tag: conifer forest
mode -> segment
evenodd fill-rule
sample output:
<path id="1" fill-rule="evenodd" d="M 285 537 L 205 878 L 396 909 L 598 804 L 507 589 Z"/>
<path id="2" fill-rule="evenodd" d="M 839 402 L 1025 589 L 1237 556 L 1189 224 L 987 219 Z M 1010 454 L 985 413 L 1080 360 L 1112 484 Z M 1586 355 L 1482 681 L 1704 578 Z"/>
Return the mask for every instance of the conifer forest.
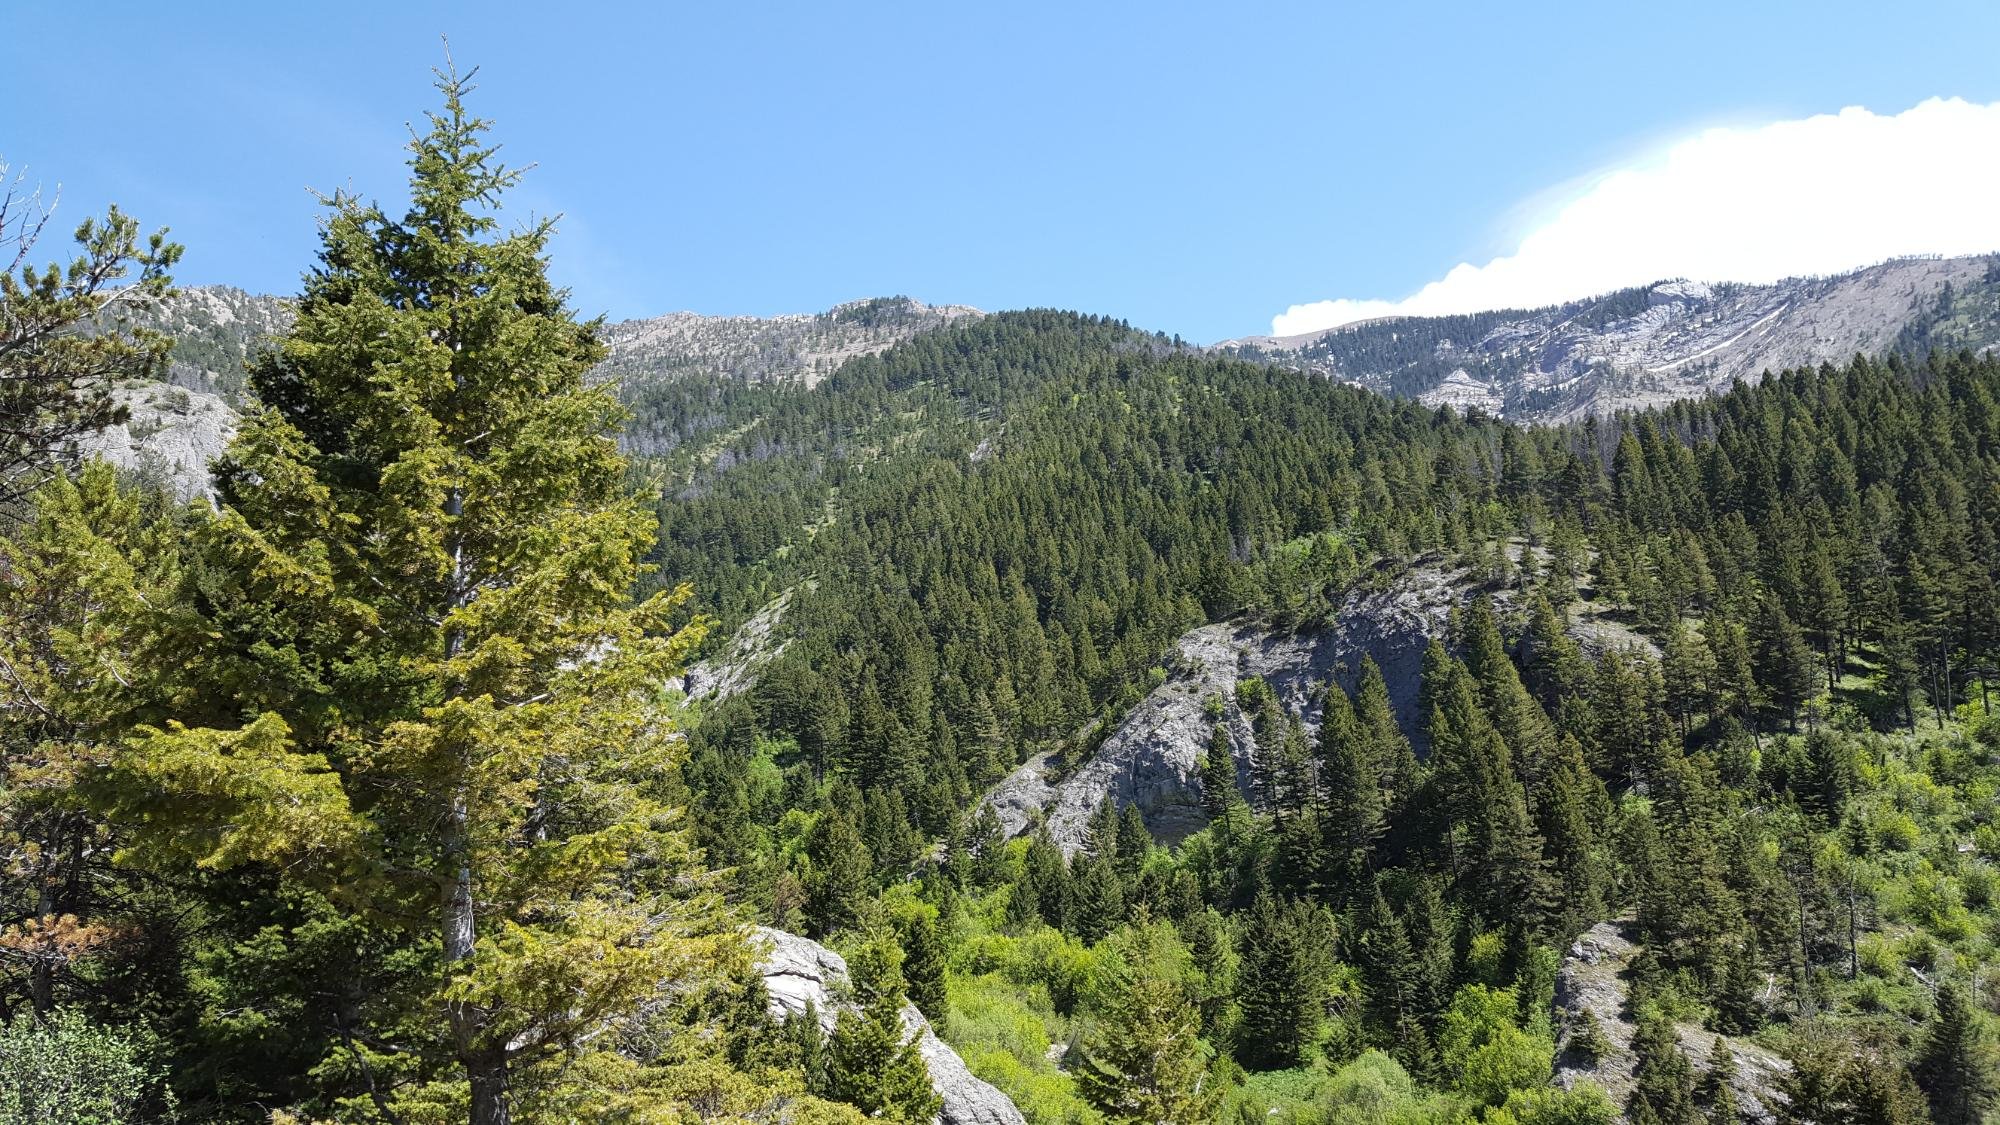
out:
<path id="1" fill-rule="evenodd" d="M 1937 330 L 1654 404 L 1535 421 L 1423 399 L 1416 369 L 1386 389 L 1095 315 L 1046 308 L 898 321 L 907 302 L 845 305 L 812 330 L 878 334 L 807 378 L 749 377 L 717 365 L 649 379 L 551 275 L 555 221 L 535 216 L 466 75 L 448 68 L 409 138 L 407 180 L 331 193 L 281 324 L 238 352 L 173 327 L 181 246 L 115 208 L 71 228 L 16 191 L 0 222 L 0 748 L 0 1123 L 900 1123 L 963 1125 L 1978 1125 L 2000 1104 L 2000 357 Z M 138 423 L 128 390 L 210 362 L 237 420 L 198 490 L 89 455 L 88 434 Z M 1492 327 L 1484 313 L 1339 345 L 1419 365 Z M 1636 290 L 1599 310 L 1607 323 L 1650 307 Z"/>

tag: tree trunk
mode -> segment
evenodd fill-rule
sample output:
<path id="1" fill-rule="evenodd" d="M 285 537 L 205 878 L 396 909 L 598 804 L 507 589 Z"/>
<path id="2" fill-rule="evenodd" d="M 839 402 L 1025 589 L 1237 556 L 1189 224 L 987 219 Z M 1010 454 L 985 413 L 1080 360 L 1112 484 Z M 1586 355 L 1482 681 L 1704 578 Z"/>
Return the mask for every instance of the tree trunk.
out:
<path id="1" fill-rule="evenodd" d="M 505 1046 L 484 1043 L 488 1014 L 478 1006 L 461 1001 L 447 1001 L 446 1014 L 458 1057 L 471 1087 L 471 1125 L 505 1125 L 511 1119 Z M 443 953 L 448 968 L 473 956 L 476 938 L 472 871 L 466 849 L 467 809 L 463 793 L 455 796 L 450 814 L 448 846 L 451 871 L 443 902 Z"/>
<path id="2" fill-rule="evenodd" d="M 30 961 L 30 990 L 32 1007 L 38 1016 L 47 1016 L 53 1010 L 53 988 L 55 967 L 52 960 L 52 951 L 45 951 Z M 45 856 L 38 872 L 37 918 L 46 926 L 55 922 L 57 904 L 54 872 L 48 869 L 48 863 Z"/>
<path id="3" fill-rule="evenodd" d="M 461 1001 L 447 1001 L 446 1014 L 459 1061 L 466 1071 L 471 1097 L 470 1125 L 507 1125 L 510 1119 L 506 1045 L 485 1043 L 488 1014 L 478 1006 Z M 470 850 L 471 843 L 469 798 L 462 777 L 451 794 L 443 843 L 444 868 L 448 875 L 442 910 L 443 950 L 447 970 L 472 957 L 476 947 L 476 908 Z M 470 600 L 462 542 L 452 543 L 453 581 L 449 602 L 452 612 L 464 607 Z M 465 640 L 462 628 L 449 627 L 444 638 L 444 657 L 449 661 L 461 653 Z M 463 494 L 456 486 L 447 495 L 445 513 L 456 520 L 463 515 Z M 447 688 L 447 694 L 456 694 L 456 686 Z"/>
<path id="4" fill-rule="evenodd" d="M 508 1125 L 511 1121 L 511 1108 L 508 1096 L 508 1075 L 504 1049 L 495 1049 L 469 1058 L 466 1063 L 471 1090 L 470 1125 Z"/>
<path id="5" fill-rule="evenodd" d="M 1848 965 L 1847 976 L 1850 981 L 1858 976 L 1858 910 L 1857 877 L 1850 863 L 1848 873 L 1847 903 L 1848 909 Z"/>

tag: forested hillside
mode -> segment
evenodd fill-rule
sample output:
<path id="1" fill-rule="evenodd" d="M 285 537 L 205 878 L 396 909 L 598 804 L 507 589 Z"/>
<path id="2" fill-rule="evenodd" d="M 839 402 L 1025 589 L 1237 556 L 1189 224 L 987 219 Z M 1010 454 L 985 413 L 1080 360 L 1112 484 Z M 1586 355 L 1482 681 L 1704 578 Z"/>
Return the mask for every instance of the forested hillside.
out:
<path id="1" fill-rule="evenodd" d="M 1984 682 L 1994 654 L 1996 364 L 1964 356 L 1808 369 L 1652 413 L 1538 431 L 1467 420 L 1289 373 L 1203 357 L 1092 319 L 1037 312 L 925 338 L 764 409 L 737 456 L 688 470 L 662 508 L 669 571 L 738 560 L 705 581 L 726 621 L 790 590 L 751 691 L 705 704 L 689 774 L 704 844 L 744 872 L 745 890 L 774 921 L 838 936 L 910 911 L 903 874 L 940 863 L 925 892 L 963 934 L 950 1033 L 1016 1097 L 1088 1116 L 1088 1073 L 1050 1065 L 1010 1035 L 1086 1050 L 1107 1029 L 1081 982 L 1049 967 L 1054 930 L 1079 964 L 1168 939 L 1120 928 L 1165 918 L 1203 967 L 1185 986 L 1220 1074 L 1323 1062 L 1240 1087 L 1230 1104 L 1333 1115 L 1351 1082 L 1384 1082 L 1381 1061 L 1352 1074 L 1335 1064 L 1378 1047 L 1425 1088 L 1497 1105 L 1540 1086 L 1556 1049 L 1588 1053 L 1590 1032 L 1550 1014 L 1556 952 L 1594 922 L 1629 918 L 1647 953 L 1632 981 L 1644 1113 L 1712 1112 L 1717 1094 L 1649 1028 L 1675 1023 L 1769 1043 L 1799 1067 L 1766 1101 L 1822 1099 L 1807 1119 L 1912 1119 L 1938 1087 L 1936 1007 L 1990 994 L 1993 737 Z M 992 820 L 951 814 L 1020 757 L 1053 744 L 1073 765 L 1161 673 L 1170 638 L 1202 621 L 1247 614 L 1280 629 L 1316 629 L 1355 583 L 1383 582 L 1424 551 L 1464 557 L 1519 613 L 1503 620 L 1476 596 L 1426 666 L 1420 707 L 1429 756 L 1416 764 L 1379 684 L 1323 694 L 1329 719 L 1309 733 L 1254 680 L 1208 703 L 1218 720 L 1240 709 L 1256 731 L 1256 787 L 1237 796 L 1226 740 L 1203 788 L 1215 824 L 1166 855 L 1115 809 L 1073 862 L 1036 838 L 1004 848 Z M 1587 659 L 1560 624 L 1576 607 L 1623 617 L 1654 645 Z M 1493 1020 L 1504 989 L 1513 1078 L 1476 1077 L 1459 1019 Z M 1516 1115 L 1598 1112 L 1523 1102 Z M 1459 1112 L 1411 1098 L 1408 1113 Z"/>
<path id="2" fill-rule="evenodd" d="M 441 108 L 413 138 L 407 212 L 335 196 L 296 312 L 250 360 L 214 497 L 180 504 L 144 475 L 65 463 L 57 437 L 116 422 L 112 386 L 164 373 L 168 343 L 102 318 L 122 271 L 134 302 L 163 302 L 176 250 L 115 213 L 75 267 L 8 281 L 5 361 L 41 398 L 4 416 L 0 607 L 0 1121 L 478 1122 L 1337 1122 L 1343 1125 L 1730 1125 L 1738 1121 L 1968 1125 L 1994 1112 L 2000 980 L 2000 725 L 1988 708 L 2000 634 L 2000 362 L 1955 350 L 1800 369 L 1652 410 L 1535 429 L 1206 351 L 1105 318 L 1045 310 L 982 315 L 869 303 L 810 330 L 859 333 L 836 369 L 749 380 L 691 370 L 618 397 L 599 377 L 609 336 L 547 278 L 548 223 L 503 227 L 494 210 L 515 184 L 448 73 Z M 1011 841 L 981 794 L 1024 762 L 1077 772 L 1149 692 L 1194 681 L 1173 654 L 1201 626 L 1311 639 L 1423 569 L 1451 604 L 1412 673 L 1357 660 L 1299 696 L 1242 667 L 1207 669 L 1198 828 L 1163 845 L 1135 804 L 1103 806 L 1070 850 L 1030 820 Z M 956 1059 L 1007 1097 L 969 1103 L 940 1076 Z"/>

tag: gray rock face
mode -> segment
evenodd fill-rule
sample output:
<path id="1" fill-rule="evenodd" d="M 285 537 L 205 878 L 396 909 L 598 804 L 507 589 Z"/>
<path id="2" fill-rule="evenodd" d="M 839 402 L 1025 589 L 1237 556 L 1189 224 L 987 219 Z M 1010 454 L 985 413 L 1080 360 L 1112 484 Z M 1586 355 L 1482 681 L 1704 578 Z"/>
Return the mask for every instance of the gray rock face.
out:
<path id="1" fill-rule="evenodd" d="M 843 958 L 811 939 L 760 926 L 755 934 L 764 948 L 759 964 L 770 1000 L 769 1009 L 772 1016 L 785 1019 L 803 1016 L 809 1004 L 814 1007 L 823 1031 L 832 1032 L 839 1010 L 850 1005 L 846 997 L 847 967 Z M 942 1125 L 1025 1125 L 1025 1118 L 1004 1094 L 972 1074 L 960 1057 L 936 1036 L 925 1017 L 912 1005 L 906 1005 L 901 1015 L 907 1034 L 914 1039 L 931 1075 L 932 1086 L 944 1103 L 938 1122 Z"/>
<path id="2" fill-rule="evenodd" d="M 209 463 L 223 452 L 236 431 L 237 414 L 218 396 L 162 383 L 146 383 L 114 391 L 115 398 L 130 411 L 127 422 L 100 431 L 79 442 L 79 450 L 85 457 L 99 456 L 120 468 L 156 476 L 177 498 L 186 499 L 213 495 Z"/>
<path id="3" fill-rule="evenodd" d="M 1092 756 L 1067 778 L 1052 779 L 1047 756 L 1029 761 L 985 797 L 1008 835 L 1021 834 L 1041 813 L 1053 841 L 1069 853 L 1083 847 L 1089 819 L 1103 801 L 1138 805 L 1156 839 L 1174 843 L 1205 825 L 1198 776 L 1212 730 L 1209 699 L 1221 700 L 1242 789 L 1252 794 L 1255 747 L 1250 721 L 1235 704 L 1236 683 L 1255 676 L 1268 682 L 1287 711 L 1301 717 L 1309 731 L 1317 729 L 1321 703 L 1315 689 L 1331 677 L 1351 691 L 1357 685 L 1364 656 L 1372 657 L 1381 669 L 1405 732 L 1418 737 L 1415 706 L 1423 652 L 1432 637 L 1443 635 L 1450 607 L 1470 595 L 1466 572 L 1421 567 L 1410 570 L 1382 589 L 1350 593 L 1330 629 L 1312 633 L 1273 633 L 1259 623 L 1240 621 L 1201 626 L 1180 638 L 1167 681 L 1138 703 Z"/>
<path id="4" fill-rule="evenodd" d="M 137 318 L 139 322 L 174 339 L 165 381 L 193 390 L 211 393 L 234 403 L 245 396 L 246 364 L 269 345 L 272 338 L 288 330 L 295 319 L 294 305 L 289 299 L 265 295 L 253 295 L 226 285 L 185 288 Z"/>
<path id="5" fill-rule="evenodd" d="M 1492 312 L 1441 318 L 1387 318 L 1299 336 L 1245 338 L 1216 346 L 1235 354 L 1316 372 L 1375 389 L 1527 421 L 1562 421 L 1704 395 L 1772 371 L 1933 344 L 1979 350 L 2000 344 L 2000 316 L 1995 313 L 1996 258 L 1967 257 L 1948 259 L 1899 259 L 1831 278 L 1788 279 L 1764 286 L 1670 281 L 1540 310 Z"/>
<path id="6" fill-rule="evenodd" d="M 1207 700 L 1221 699 L 1241 789 L 1254 800 L 1255 745 L 1250 722 L 1235 704 L 1235 684 L 1253 676 L 1267 681 L 1288 713 L 1299 716 L 1310 733 L 1317 731 L 1320 713 L 1319 686 L 1332 678 L 1350 692 L 1357 688 L 1364 657 L 1372 658 L 1382 672 L 1400 725 L 1421 754 L 1425 749 L 1417 707 L 1423 654 L 1432 638 L 1446 635 L 1450 610 L 1478 594 L 1468 570 L 1422 565 L 1410 568 L 1380 588 L 1356 590 L 1348 595 L 1330 628 L 1313 633 L 1274 633 L 1257 622 L 1229 622 L 1199 627 L 1180 638 L 1166 681 L 1135 706 L 1097 751 L 1068 776 L 1057 776 L 1055 758 L 1045 753 L 1017 769 L 984 796 L 1008 836 L 1021 834 L 1041 817 L 1053 841 L 1069 854 L 1084 846 L 1089 818 L 1104 801 L 1137 805 L 1157 840 L 1175 843 L 1205 825 L 1198 778 L 1212 729 Z M 1643 638 L 1599 617 L 1578 617 L 1569 630 L 1588 649 L 1647 644 Z M 1508 590 L 1491 594 L 1503 614 L 1516 605 Z"/>
<path id="7" fill-rule="evenodd" d="M 1638 949 L 1619 922 L 1601 922 L 1584 933 L 1569 949 L 1558 976 L 1556 1001 L 1560 1023 L 1570 1026 L 1587 1012 L 1597 1023 L 1607 1047 L 1596 1061 L 1581 1058 L 1566 1037 L 1558 1056 L 1554 1081 L 1565 1089 L 1587 1082 L 1602 1086 L 1621 1110 L 1635 1086 L 1634 1071 L 1637 1061 L 1631 1045 L 1637 1029 L 1625 1012 L 1629 991 L 1624 975 Z M 1775 1122 L 1787 1102 L 1779 1087 L 1792 1064 L 1768 1049 L 1739 1038 L 1723 1036 L 1737 1069 L 1732 1088 L 1744 1117 L 1757 1122 Z M 1679 1047 L 1700 1074 L 1706 1074 L 1715 1034 L 1693 1024 L 1677 1024 Z"/>
<path id="8" fill-rule="evenodd" d="M 791 602 L 792 590 L 787 590 L 760 610 L 735 631 L 722 651 L 715 656 L 689 666 L 683 676 L 683 689 L 689 699 L 719 702 L 752 687 L 764 665 L 781 653 L 790 641 L 773 639 Z"/>
<path id="9" fill-rule="evenodd" d="M 1291 706 L 1317 708 L 1306 694 L 1310 671 L 1318 661 L 1317 647 L 1309 637 L 1270 634 L 1249 623 L 1221 623 L 1198 628 L 1180 638 L 1169 679 L 1132 709 L 1120 726 L 1074 774 L 1057 782 L 1049 777 L 1052 761 L 1046 755 L 1030 761 L 1003 780 L 986 798 L 1009 837 L 1027 830 L 1037 813 L 1044 814 L 1051 838 L 1068 854 L 1083 847 L 1089 819 L 1104 800 L 1139 806 L 1156 838 L 1176 842 L 1205 824 L 1197 778 L 1213 726 L 1205 710 L 1209 698 L 1224 698 L 1240 778 L 1248 781 L 1253 750 L 1248 721 L 1233 706 L 1233 691 L 1237 680 L 1262 675 Z"/>

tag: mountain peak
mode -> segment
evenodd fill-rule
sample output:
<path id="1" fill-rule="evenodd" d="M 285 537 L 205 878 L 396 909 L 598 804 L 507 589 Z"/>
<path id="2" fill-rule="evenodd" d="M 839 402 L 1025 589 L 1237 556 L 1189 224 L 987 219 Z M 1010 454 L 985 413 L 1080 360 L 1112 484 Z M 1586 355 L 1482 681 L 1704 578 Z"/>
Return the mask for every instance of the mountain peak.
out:
<path id="1" fill-rule="evenodd" d="M 984 315 L 977 309 L 959 305 L 932 306 L 903 295 L 852 300 L 820 313 L 788 314 L 770 317 L 714 316 L 685 312 L 612 324 L 604 332 L 611 354 L 602 368 L 607 374 L 656 378 L 727 375 L 753 382 L 801 382 L 810 388 L 853 356 L 878 353 L 908 338 L 963 318 Z"/>

